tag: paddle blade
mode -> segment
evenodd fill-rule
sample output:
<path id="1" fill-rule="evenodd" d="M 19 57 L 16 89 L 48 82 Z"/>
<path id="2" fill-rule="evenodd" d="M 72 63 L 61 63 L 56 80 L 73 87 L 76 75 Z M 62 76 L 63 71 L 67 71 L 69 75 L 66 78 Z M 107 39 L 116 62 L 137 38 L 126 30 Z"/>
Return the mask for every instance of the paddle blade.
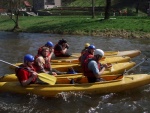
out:
<path id="1" fill-rule="evenodd" d="M 57 78 L 54 76 L 48 75 L 50 74 L 43 73 L 39 73 L 38 76 L 38 78 L 42 81 L 51 85 L 54 85 L 56 82 Z"/>

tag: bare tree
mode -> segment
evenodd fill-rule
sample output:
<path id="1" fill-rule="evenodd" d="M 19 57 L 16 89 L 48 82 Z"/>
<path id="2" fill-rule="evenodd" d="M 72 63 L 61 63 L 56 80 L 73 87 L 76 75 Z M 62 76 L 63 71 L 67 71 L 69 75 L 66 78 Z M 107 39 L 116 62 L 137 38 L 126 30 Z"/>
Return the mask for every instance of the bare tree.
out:
<path id="1" fill-rule="evenodd" d="M 21 2 L 21 0 L 9 0 L 9 4 L 10 16 L 9 14 L 10 18 L 11 20 L 12 18 L 12 20 L 15 24 L 14 28 L 11 30 L 14 31 L 20 28 L 19 25 L 19 10 Z M 14 17 L 13 15 L 14 13 Z"/>
<path id="2" fill-rule="evenodd" d="M 105 15 L 104 19 L 109 19 L 110 15 L 111 4 L 111 0 L 106 0 Z"/>

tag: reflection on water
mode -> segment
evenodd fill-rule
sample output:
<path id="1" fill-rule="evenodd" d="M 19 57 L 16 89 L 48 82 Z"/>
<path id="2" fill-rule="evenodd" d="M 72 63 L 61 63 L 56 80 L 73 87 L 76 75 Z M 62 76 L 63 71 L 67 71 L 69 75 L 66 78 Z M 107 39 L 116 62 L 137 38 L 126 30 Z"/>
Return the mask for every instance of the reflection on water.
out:
<path id="1" fill-rule="evenodd" d="M 9 93 L 0 93 L 0 112 L 5 112 L 12 113 L 10 112 L 21 113 L 48 113 L 52 112 L 57 113 L 85 113 L 83 112 L 90 113 L 106 113 L 110 112 L 114 113 L 119 112 L 127 113 L 132 112 L 146 112 L 144 113 L 150 112 L 150 107 L 149 109 L 150 102 L 150 98 L 149 94 L 150 90 L 149 85 L 142 87 L 132 91 L 128 91 L 119 93 L 113 93 L 105 95 L 84 95 L 84 93 L 65 93 L 63 92 L 54 98 L 38 97 L 40 96 L 30 94 L 26 95 L 13 94 Z M 59 39 L 65 38 L 68 42 L 70 46 L 70 52 L 80 52 L 84 46 L 85 43 L 88 42 L 95 45 L 97 49 L 100 48 L 106 51 L 115 50 L 129 50 L 138 49 L 142 51 L 141 55 L 132 60 L 138 63 L 140 62 L 144 56 L 150 57 L 150 40 L 133 39 L 111 38 L 94 37 L 86 36 L 76 36 L 64 35 L 46 34 L 24 33 L 20 33 L 0 32 L 0 59 L 7 61 L 11 63 L 21 62 L 24 55 L 28 53 L 36 55 L 37 49 L 43 45 L 48 41 L 52 41 L 55 45 Z M 150 59 L 149 59 L 133 71 L 133 73 L 150 73 Z M 1 62 L 0 65 L 0 75 L 2 76 L 9 73 L 14 73 L 10 68 L 9 70 L 9 65 L 5 64 Z"/>

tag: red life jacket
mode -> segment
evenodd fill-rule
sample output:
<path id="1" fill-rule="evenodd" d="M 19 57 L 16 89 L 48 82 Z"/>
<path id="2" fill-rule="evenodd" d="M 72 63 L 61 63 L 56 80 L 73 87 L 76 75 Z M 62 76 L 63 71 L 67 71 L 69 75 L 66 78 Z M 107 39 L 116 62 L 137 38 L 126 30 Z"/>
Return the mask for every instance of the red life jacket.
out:
<path id="1" fill-rule="evenodd" d="M 43 66 L 44 69 L 48 71 L 50 71 L 51 68 L 50 61 L 52 59 L 48 58 L 44 58 L 43 56 L 45 63 Z M 35 58 L 34 62 L 34 66 L 37 72 L 40 72 L 41 71 L 41 67 L 39 66 L 38 65 L 36 61 L 36 59 L 40 56 L 42 55 L 36 55 Z M 48 57 L 49 57 L 49 56 L 48 55 Z"/>
<path id="2" fill-rule="evenodd" d="M 43 46 L 39 48 L 38 51 L 37 55 L 42 55 L 42 51 L 43 47 L 47 47 L 45 46 Z M 51 53 L 50 51 L 49 55 L 49 57 Z"/>
<path id="3" fill-rule="evenodd" d="M 81 56 L 79 59 L 81 63 L 81 67 L 83 65 L 85 61 L 89 59 L 94 57 L 94 55 L 88 52 L 87 52 L 82 55 Z"/>
<path id="4" fill-rule="evenodd" d="M 84 75 L 88 77 L 89 78 L 96 78 L 93 72 L 94 71 L 89 70 L 88 65 L 89 62 L 93 60 L 94 59 L 88 58 L 90 59 L 86 59 L 83 65 L 83 67 Z M 101 71 L 102 67 L 101 63 L 97 63 L 99 71 L 100 69 Z"/>
<path id="5" fill-rule="evenodd" d="M 42 54 L 42 48 L 46 46 L 41 46 L 38 50 L 38 55 Z"/>
<path id="6" fill-rule="evenodd" d="M 60 50 L 57 50 L 57 47 L 60 46 L 62 50 L 62 46 L 60 44 L 56 44 L 54 48 L 54 52 L 55 56 L 61 56 L 62 54 Z"/>
<path id="7" fill-rule="evenodd" d="M 25 64 L 21 64 L 19 67 L 21 68 L 16 68 L 15 71 L 17 77 L 20 83 L 21 83 L 21 77 L 20 76 L 22 75 L 19 75 L 19 71 L 22 70 L 26 71 L 27 73 L 26 77 L 27 76 L 29 79 L 32 73 L 32 71 L 37 71 L 33 68 L 35 67 L 27 67 L 23 65 Z M 37 78 L 36 78 L 32 80 L 31 83 L 35 83 Z"/>

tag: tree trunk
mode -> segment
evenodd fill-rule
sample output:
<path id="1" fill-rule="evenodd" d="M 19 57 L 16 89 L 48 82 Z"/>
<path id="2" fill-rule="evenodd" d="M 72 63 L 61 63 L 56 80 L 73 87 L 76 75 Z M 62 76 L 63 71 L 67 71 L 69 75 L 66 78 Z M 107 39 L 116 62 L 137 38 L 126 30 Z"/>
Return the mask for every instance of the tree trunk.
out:
<path id="1" fill-rule="evenodd" d="M 95 0 L 92 0 L 92 18 L 95 18 Z"/>
<path id="2" fill-rule="evenodd" d="M 138 15 L 139 9 L 139 0 L 137 0 L 136 8 L 136 12 Z"/>
<path id="3" fill-rule="evenodd" d="M 105 18 L 103 19 L 109 19 L 110 15 L 111 4 L 111 0 L 106 0 L 105 15 Z"/>
<path id="4" fill-rule="evenodd" d="M 15 31 L 20 28 L 19 25 L 19 11 L 16 11 L 15 20 L 14 21 L 15 25 L 13 29 L 11 30 L 14 31 Z"/>

